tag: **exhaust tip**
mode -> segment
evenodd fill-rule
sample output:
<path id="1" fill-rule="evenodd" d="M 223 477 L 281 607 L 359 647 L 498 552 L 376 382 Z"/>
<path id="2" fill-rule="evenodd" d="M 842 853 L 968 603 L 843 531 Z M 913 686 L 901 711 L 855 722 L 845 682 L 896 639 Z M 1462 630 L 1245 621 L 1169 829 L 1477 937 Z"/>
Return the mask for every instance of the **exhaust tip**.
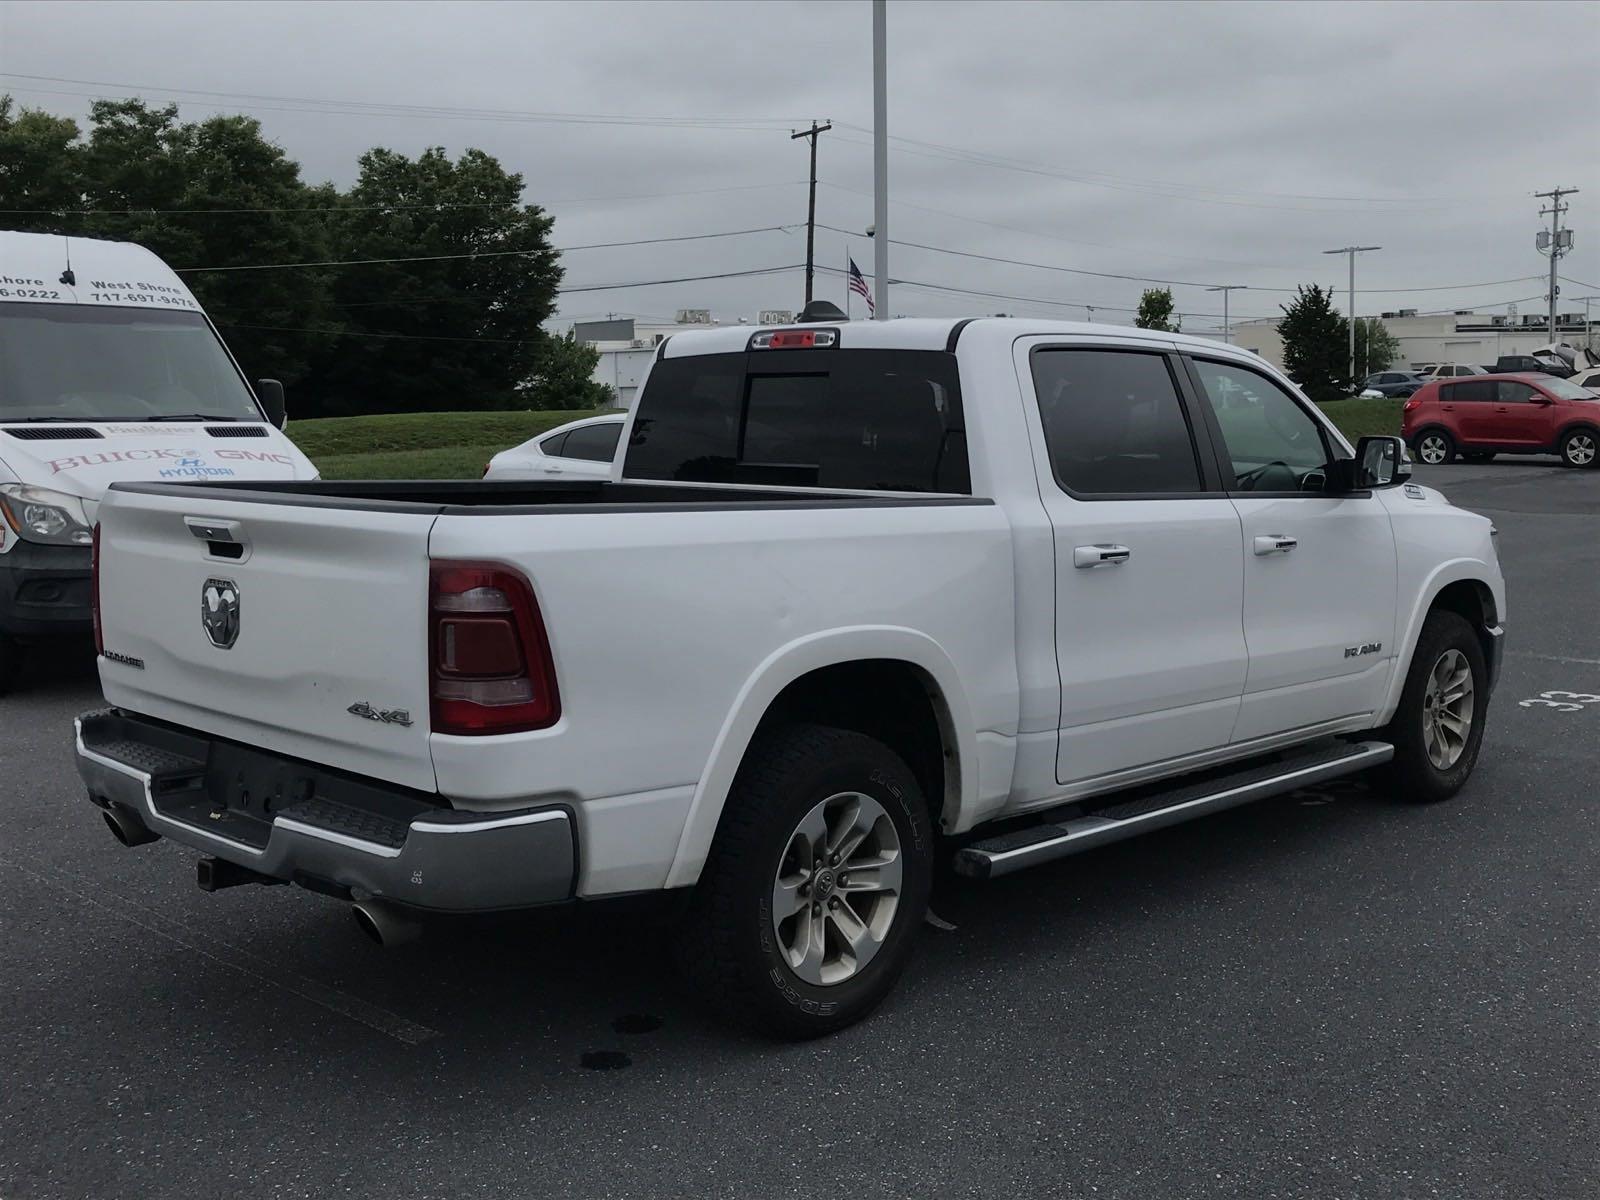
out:
<path id="1" fill-rule="evenodd" d="M 370 940 L 386 948 L 409 942 L 420 936 L 421 926 L 412 918 L 396 907 L 374 900 L 355 902 L 351 909 L 356 925 Z"/>
<path id="2" fill-rule="evenodd" d="M 124 847 L 134 847 L 159 840 L 158 835 L 150 831 L 137 816 L 115 805 L 110 805 L 102 810 L 103 817 L 114 838 Z"/>

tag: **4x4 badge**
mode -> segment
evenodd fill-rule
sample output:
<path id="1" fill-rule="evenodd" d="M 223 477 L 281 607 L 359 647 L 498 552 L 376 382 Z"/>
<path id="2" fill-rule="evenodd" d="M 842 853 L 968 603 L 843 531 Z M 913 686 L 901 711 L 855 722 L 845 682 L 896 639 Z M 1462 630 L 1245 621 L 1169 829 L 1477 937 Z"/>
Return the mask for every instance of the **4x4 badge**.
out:
<path id="1" fill-rule="evenodd" d="M 372 721 L 410 727 L 413 722 L 408 710 L 399 709 L 383 710 L 376 708 L 366 701 L 359 701 L 347 707 L 347 712 L 359 717 Z"/>
<path id="2" fill-rule="evenodd" d="M 220 648 L 231 648 L 237 640 L 240 630 L 240 593 L 238 585 L 234 581 L 210 577 L 202 586 L 202 625 L 211 643 Z"/>

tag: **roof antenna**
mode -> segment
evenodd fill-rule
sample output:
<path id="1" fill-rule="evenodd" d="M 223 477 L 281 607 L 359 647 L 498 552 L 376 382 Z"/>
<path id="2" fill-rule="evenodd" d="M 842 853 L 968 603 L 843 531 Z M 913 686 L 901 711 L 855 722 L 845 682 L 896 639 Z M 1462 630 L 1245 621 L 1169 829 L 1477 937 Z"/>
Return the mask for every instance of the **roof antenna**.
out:
<path id="1" fill-rule="evenodd" d="M 66 265 L 59 278 L 60 283 L 69 286 L 76 286 L 75 274 L 71 266 L 70 257 L 70 238 L 63 232 L 64 250 Z"/>

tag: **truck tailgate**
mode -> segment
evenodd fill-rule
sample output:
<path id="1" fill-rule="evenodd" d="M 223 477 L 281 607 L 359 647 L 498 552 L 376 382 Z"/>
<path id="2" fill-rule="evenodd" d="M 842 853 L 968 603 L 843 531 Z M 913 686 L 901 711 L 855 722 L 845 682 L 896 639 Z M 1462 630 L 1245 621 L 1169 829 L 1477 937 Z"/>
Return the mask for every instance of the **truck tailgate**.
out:
<path id="1" fill-rule="evenodd" d="M 295 757 L 420 789 L 435 790 L 435 776 L 429 746 L 427 651 L 428 538 L 437 510 L 422 505 L 400 510 L 326 501 L 258 503 L 217 494 L 156 495 L 112 490 L 100 508 L 99 589 L 104 652 L 99 670 L 107 699 L 119 707 Z"/>

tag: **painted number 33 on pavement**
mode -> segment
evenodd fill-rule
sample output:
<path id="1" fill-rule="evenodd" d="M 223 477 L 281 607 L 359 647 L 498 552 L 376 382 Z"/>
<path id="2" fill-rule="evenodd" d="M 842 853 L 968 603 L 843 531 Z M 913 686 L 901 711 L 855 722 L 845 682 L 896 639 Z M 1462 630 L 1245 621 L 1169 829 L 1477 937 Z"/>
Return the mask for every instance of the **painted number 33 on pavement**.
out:
<path id="1" fill-rule="evenodd" d="M 1551 708 L 1561 712 L 1581 712 L 1586 706 L 1600 704 L 1600 695 L 1553 690 L 1542 692 L 1538 698 L 1520 700 L 1520 706 L 1530 708 Z"/>

